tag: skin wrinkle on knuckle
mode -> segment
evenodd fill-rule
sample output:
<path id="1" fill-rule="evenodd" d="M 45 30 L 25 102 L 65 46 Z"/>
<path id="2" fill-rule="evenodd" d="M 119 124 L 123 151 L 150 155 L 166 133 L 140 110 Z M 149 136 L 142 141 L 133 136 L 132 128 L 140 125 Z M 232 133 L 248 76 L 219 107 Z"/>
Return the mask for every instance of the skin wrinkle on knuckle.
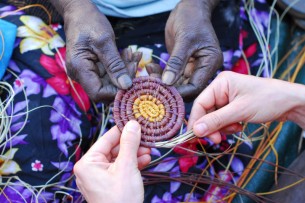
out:
<path id="1" fill-rule="evenodd" d="M 124 62 L 121 60 L 119 56 L 114 56 L 116 57 L 111 58 L 108 62 L 107 66 L 106 66 L 109 71 L 114 74 L 117 73 L 122 72 L 120 71 L 124 70 L 125 66 Z M 117 77 L 119 77 L 118 75 Z"/>
<path id="2" fill-rule="evenodd" d="M 217 56 L 215 57 L 216 61 L 220 56 L 221 58 L 222 53 L 219 47 L 219 46 L 212 44 L 206 44 L 206 42 L 202 42 L 202 44 L 200 48 L 200 50 L 202 50 L 204 55 L 202 56 Z"/>
<path id="3" fill-rule="evenodd" d="M 210 74 L 213 74 L 222 66 L 223 62 L 223 56 L 221 51 L 215 51 L 219 49 L 216 48 L 215 50 L 214 47 L 211 51 L 211 49 L 204 49 L 203 52 L 205 52 L 200 54 L 201 56 L 199 57 L 203 57 L 203 60 L 201 64 L 200 63 L 201 67 L 197 67 L 200 68 L 211 67 L 209 70 Z"/>
<path id="4" fill-rule="evenodd" d="M 220 118 L 218 114 L 211 114 L 209 118 L 210 121 L 208 122 L 211 123 L 214 127 L 216 129 L 220 129 L 223 123 L 222 119 Z"/>
<path id="5" fill-rule="evenodd" d="M 180 67 L 183 66 L 183 61 L 180 57 L 176 56 L 172 56 L 167 63 L 169 67 L 169 70 L 175 72 L 176 74 L 178 70 L 180 74 L 180 71 L 182 75 L 182 70 L 179 70 Z"/>

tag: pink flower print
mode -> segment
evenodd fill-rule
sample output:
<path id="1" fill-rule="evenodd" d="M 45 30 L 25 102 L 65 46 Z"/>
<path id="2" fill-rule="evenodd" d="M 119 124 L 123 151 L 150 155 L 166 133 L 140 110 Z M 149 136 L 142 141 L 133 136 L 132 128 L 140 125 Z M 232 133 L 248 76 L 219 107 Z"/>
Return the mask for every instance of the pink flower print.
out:
<path id="1" fill-rule="evenodd" d="M 41 161 L 37 160 L 35 160 L 35 162 L 31 164 L 32 170 L 35 171 L 43 171 L 43 163 L 42 165 Z"/>
<path id="2" fill-rule="evenodd" d="M 52 29 L 55 31 L 57 31 L 62 28 L 62 25 L 61 25 L 57 23 L 53 24 L 51 24 Z"/>
<path id="3" fill-rule="evenodd" d="M 23 86 L 24 82 L 24 80 L 22 79 L 16 79 L 14 83 L 14 86 L 17 88 L 21 88 Z"/>

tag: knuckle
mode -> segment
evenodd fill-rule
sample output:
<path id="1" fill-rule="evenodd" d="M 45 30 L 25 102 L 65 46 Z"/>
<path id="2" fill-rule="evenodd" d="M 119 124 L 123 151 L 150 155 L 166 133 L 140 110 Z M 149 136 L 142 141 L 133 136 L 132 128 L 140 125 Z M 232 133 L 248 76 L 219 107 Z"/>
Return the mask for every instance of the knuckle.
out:
<path id="1" fill-rule="evenodd" d="M 194 102 L 193 106 L 199 107 L 204 110 L 206 111 L 205 107 L 204 106 L 201 102 L 199 98 L 197 97 Z"/>
<path id="2" fill-rule="evenodd" d="M 106 45 L 111 41 L 113 40 L 113 35 L 109 33 L 104 33 L 102 34 L 93 36 L 92 39 L 94 44 L 95 42 L 96 46 L 100 48 Z"/>
<path id="3" fill-rule="evenodd" d="M 80 161 L 76 162 L 76 163 L 73 168 L 73 170 L 76 176 L 78 176 L 82 171 L 83 170 L 82 167 L 81 161 Z"/>
<path id="4" fill-rule="evenodd" d="M 198 34 L 195 32 L 187 32 L 189 33 L 182 34 L 184 40 L 189 41 L 187 42 L 192 42 L 196 41 L 197 38 L 198 40 Z"/>
<path id="5" fill-rule="evenodd" d="M 135 142 L 133 141 L 135 140 L 130 140 L 124 139 L 120 141 L 121 143 L 120 142 L 121 146 L 126 146 L 126 148 L 129 148 L 129 146 L 133 146 Z M 126 132 L 126 134 L 133 135 L 133 133 L 131 132 Z"/>
<path id="6" fill-rule="evenodd" d="M 176 70 L 180 69 L 181 66 L 182 68 L 183 62 L 183 61 L 180 57 L 176 56 L 172 56 L 169 60 L 167 64 L 172 68 Z"/>
<path id="7" fill-rule="evenodd" d="M 223 126 L 223 122 L 220 116 L 219 115 L 214 113 L 215 114 L 211 114 L 209 120 L 210 118 L 210 122 L 215 129 L 219 129 Z"/>
<path id="8" fill-rule="evenodd" d="M 198 32 L 185 32 L 185 30 L 182 30 L 178 31 L 176 38 L 177 38 L 177 39 L 180 43 L 184 43 L 186 45 L 193 45 L 191 44 L 195 45 L 198 40 Z"/>
<path id="9" fill-rule="evenodd" d="M 203 47 L 210 53 L 208 54 L 214 56 L 215 60 L 218 61 L 222 61 L 223 59 L 223 55 L 221 50 L 218 46 L 212 45 L 207 45 Z"/>
<path id="10" fill-rule="evenodd" d="M 198 97 L 196 98 L 195 98 L 193 106 L 200 106 L 200 101 Z"/>
<path id="11" fill-rule="evenodd" d="M 119 56 L 114 56 L 116 57 L 113 57 L 108 61 L 107 66 L 106 64 L 108 70 L 112 73 L 117 73 L 122 71 L 123 69 L 124 71 L 125 65 L 124 63 Z"/>
<path id="12" fill-rule="evenodd" d="M 232 73 L 231 71 L 223 71 L 219 73 L 217 77 L 218 79 L 225 80 L 229 78 Z"/>

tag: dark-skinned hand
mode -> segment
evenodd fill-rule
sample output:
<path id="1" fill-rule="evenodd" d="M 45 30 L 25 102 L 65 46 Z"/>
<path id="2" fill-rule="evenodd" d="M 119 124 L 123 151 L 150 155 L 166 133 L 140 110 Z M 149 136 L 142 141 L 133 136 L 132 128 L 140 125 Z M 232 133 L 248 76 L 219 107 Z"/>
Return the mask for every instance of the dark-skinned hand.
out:
<path id="1" fill-rule="evenodd" d="M 194 99 L 205 87 L 211 78 L 221 66 L 223 62 L 223 57 L 220 49 L 218 40 L 213 28 L 210 20 L 212 11 L 219 1 L 217 0 L 182 0 L 171 13 L 166 25 L 165 32 L 165 36 L 167 49 L 171 56 L 163 73 L 162 78 L 163 82 L 169 85 L 175 85 L 181 95 L 186 101 Z"/>
<path id="2" fill-rule="evenodd" d="M 109 102 L 113 100 L 117 91 L 117 87 L 123 89 L 129 88 L 132 84 L 132 76 L 126 66 L 131 60 L 124 62 L 117 49 L 114 38 L 114 33 L 110 23 L 104 15 L 88 0 L 51 0 L 53 4 L 62 15 L 65 23 L 65 31 L 67 44 L 66 63 L 68 75 L 74 80 L 79 82 L 92 100 L 100 102 Z M 110 84 L 104 77 L 108 77 L 111 81 Z M 129 63 L 129 66 L 134 66 L 133 63 Z"/>
<path id="3" fill-rule="evenodd" d="M 142 52 L 132 52 L 131 48 L 125 48 L 121 53 L 121 57 L 124 63 L 129 75 L 132 77 L 130 78 L 134 78 L 137 70 L 138 65 L 142 57 Z M 101 62 L 98 62 L 97 64 L 99 71 L 100 76 L 103 88 L 108 86 L 115 90 L 111 96 L 108 100 L 102 100 L 107 103 L 113 101 L 118 89 L 113 84 L 113 80 L 111 79 L 109 74 L 107 74 L 107 70 L 106 69 Z"/>

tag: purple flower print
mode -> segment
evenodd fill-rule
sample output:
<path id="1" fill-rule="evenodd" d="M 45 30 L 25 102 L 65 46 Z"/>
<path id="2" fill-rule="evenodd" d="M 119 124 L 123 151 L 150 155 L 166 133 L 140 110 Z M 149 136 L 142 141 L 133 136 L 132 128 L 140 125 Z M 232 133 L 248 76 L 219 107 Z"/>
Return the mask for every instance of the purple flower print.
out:
<path id="1" fill-rule="evenodd" d="M 36 198 L 34 194 L 28 189 L 23 186 L 22 185 L 21 183 L 17 182 L 13 183 L 11 183 L 11 185 L 4 188 L 1 194 L 0 195 L 0 201 L 1 203 L 18 202 L 25 202 L 32 203 L 36 202 L 40 203 L 47 202 L 51 202 L 51 201 L 53 198 L 54 197 L 52 193 L 47 192 L 43 192 Z"/>
<path id="2" fill-rule="evenodd" d="M 223 65 L 225 69 L 226 70 L 230 70 L 232 67 L 232 62 L 233 50 L 226 50 L 228 51 L 223 51 L 223 55 L 224 61 Z"/>
<path id="3" fill-rule="evenodd" d="M 162 198 L 159 198 L 156 194 L 151 201 L 153 203 L 176 203 L 180 201 L 178 198 L 173 197 L 171 193 L 169 192 L 167 192 L 163 194 Z"/>
<path id="4" fill-rule="evenodd" d="M 27 69 L 23 71 L 22 72 L 19 76 L 14 82 L 14 90 L 16 94 L 21 93 L 24 87 L 25 89 L 27 97 L 33 94 L 39 94 L 41 90 L 40 84 L 41 85 L 45 84 L 45 81 L 39 76 L 33 72 Z"/>
<path id="5" fill-rule="evenodd" d="M 51 132 L 53 139 L 53 140 L 57 140 L 57 145 L 60 150 L 66 155 L 64 156 L 68 156 L 68 146 L 72 146 L 72 141 L 76 139 L 80 134 L 80 128 L 81 120 L 79 119 L 80 115 L 80 114 L 76 109 L 75 104 L 72 98 L 66 97 L 56 97 L 53 104 L 54 108 L 56 108 L 56 111 L 54 110 L 51 111 L 50 121 L 55 124 L 51 127 Z"/>
<path id="6" fill-rule="evenodd" d="M 168 53 L 161 53 L 160 58 L 164 60 L 166 62 L 169 60 L 170 56 Z M 161 59 L 159 64 L 163 70 L 166 66 L 166 65 L 162 60 L 161 62 Z"/>
<path id="7" fill-rule="evenodd" d="M 64 132 L 68 130 L 70 130 L 75 133 L 80 133 L 79 129 L 81 122 L 80 118 L 81 113 L 76 110 L 76 106 L 74 101 L 72 98 L 63 96 L 64 97 L 56 97 L 54 101 L 53 105 L 56 110 L 52 110 L 50 118 L 50 121 L 54 123 L 59 123 L 60 125 L 61 131 Z M 65 117 L 62 116 L 64 115 Z"/>
<path id="8" fill-rule="evenodd" d="M 173 193 L 177 191 L 181 185 L 181 182 L 175 181 L 171 181 L 170 184 L 170 192 Z M 179 177 L 180 176 L 180 172 L 179 168 L 180 170 L 179 166 L 175 166 L 177 167 L 174 167 L 171 171 L 170 177 L 175 178 L 175 177 Z"/>
<path id="9" fill-rule="evenodd" d="M 16 134 L 26 123 L 25 124 L 26 121 L 23 119 L 25 116 L 24 112 L 26 111 L 27 102 L 26 101 L 22 101 L 22 102 L 13 103 L 11 106 L 10 104 L 6 110 L 6 112 L 8 116 L 12 116 L 11 121 L 10 129 L 10 133 L 7 135 L 10 136 L 6 140 L 5 148 L 9 148 L 16 145 L 21 144 L 26 144 L 26 142 L 24 140 L 27 135 L 28 134 L 16 135 Z M 27 122 L 28 124 L 29 120 L 27 120 Z"/>
<path id="10" fill-rule="evenodd" d="M 18 9 L 14 6 L 9 5 L 7 6 L 1 7 L 0 10 L 0 17 L 3 17 L 9 15 L 20 15 L 24 14 L 24 11 L 13 12 L 11 12 L 16 10 Z"/>
<path id="11" fill-rule="evenodd" d="M 27 142 L 23 140 L 28 136 L 26 134 L 22 134 L 22 135 L 15 136 L 10 140 L 6 142 L 5 148 L 9 148 L 19 144 L 27 144 Z"/>
<path id="12" fill-rule="evenodd" d="M 19 67 L 17 65 L 15 61 L 11 60 L 9 61 L 9 65 L 8 65 L 10 69 L 17 73 L 20 73 L 21 71 Z"/>
<path id="13" fill-rule="evenodd" d="M 161 152 L 156 148 L 151 148 L 151 155 L 159 157 L 161 156 Z"/>
<path id="14" fill-rule="evenodd" d="M 71 172 L 73 168 L 73 163 L 68 161 L 63 161 L 65 162 L 51 162 L 51 164 L 60 170 L 66 172 Z"/>
<path id="15" fill-rule="evenodd" d="M 232 161 L 231 167 L 233 171 L 234 172 L 240 176 L 244 170 L 244 166 L 243 163 L 239 158 L 235 157 L 234 157 Z"/>
<path id="16" fill-rule="evenodd" d="M 258 10 L 254 8 L 250 11 L 250 15 L 252 16 L 254 23 L 258 29 L 261 35 L 264 35 L 265 29 L 265 28 L 269 23 L 268 24 L 269 16 L 267 13 L 258 11 Z"/>
<path id="17" fill-rule="evenodd" d="M 73 174 L 72 172 L 74 164 L 73 163 L 73 162 L 68 161 L 65 161 L 61 162 L 51 162 L 51 164 L 57 168 L 63 173 L 60 180 L 61 184 L 64 185 L 67 180 L 70 179 Z"/>
<path id="18" fill-rule="evenodd" d="M 163 159 L 163 161 L 154 168 L 153 167 L 152 171 L 157 172 L 165 172 L 169 171 L 173 168 L 177 161 L 177 159 L 172 157 L 168 157 L 168 158 Z"/>

